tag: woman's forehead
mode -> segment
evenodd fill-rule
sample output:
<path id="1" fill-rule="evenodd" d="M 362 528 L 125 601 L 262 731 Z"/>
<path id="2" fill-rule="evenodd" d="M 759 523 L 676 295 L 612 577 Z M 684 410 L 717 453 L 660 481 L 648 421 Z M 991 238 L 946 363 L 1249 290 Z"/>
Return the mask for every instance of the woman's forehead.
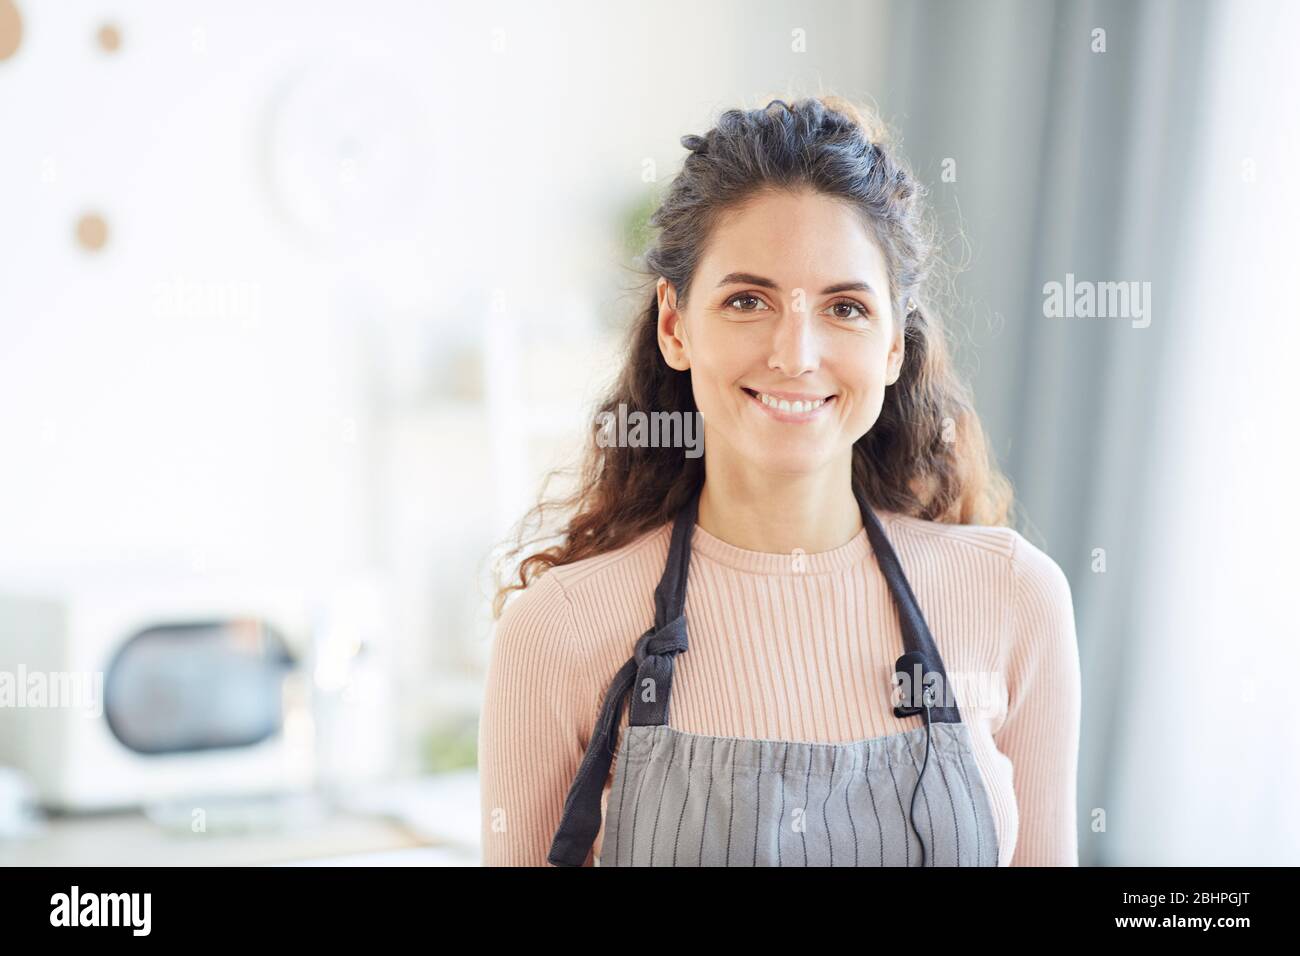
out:
<path id="1" fill-rule="evenodd" d="M 700 264 L 700 278 L 713 282 L 736 271 L 759 275 L 774 280 L 782 289 L 825 285 L 861 279 L 880 289 L 886 276 L 884 257 L 860 214 L 849 204 L 823 194 L 805 191 L 796 194 L 766 191 L 720 218 L 715 226 Z"/>

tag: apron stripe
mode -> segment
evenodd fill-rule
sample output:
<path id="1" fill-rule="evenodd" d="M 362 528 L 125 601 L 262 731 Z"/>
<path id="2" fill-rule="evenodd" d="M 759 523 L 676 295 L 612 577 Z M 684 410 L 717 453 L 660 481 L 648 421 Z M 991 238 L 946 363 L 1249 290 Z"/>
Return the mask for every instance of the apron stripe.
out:
<path id="1" fill-rule="evenodd" d="M 835 766 L 838 760 L 838 751 L 833 751 L 832 756 L 832 765 L 829 779 L 827 783 L 827 793 L 822 805 L 822 812 L 823 824 L 828 847 L 829 866 L 834 866 L 834 845 L 831 835 L 830 821 L 826 813 L 834 787 L 834 778 Z"/>
<path id="2" fill-rule="evenodd" d="M 677 866 L 678 852 L 683 822 L 685 818 L 686 809 L 690 799 L 693 763 L 696 741 L 693 737 L 690 742 L 688 753 L 687 776 L 686 788 L 681 811 L 679 817 L 677 831 L 674 842 L 673 865 Z"/>
<path id="3" fill-rule="evenodd" d="M 732 831 L 734 822 L 735 806 L 735 776 L 736 762 L 733 754 L 730 783 L 730 797 L 729 801 L 730 811 L 728 821 L 726 855 L 725 860 L 727 866 L 730 866 L 730 861 L 732 838 Z"/>
<path id="4" fill-rule="evenodd" d="M 905 865 L 910 867 L 910 845 L 912 830 L 907 813 L 903 806 L 902 798 L 898 788 L 897 780 L 892 762 L 889 758 L 888 752 L 886 752 L 886 763 L 890 773 L 899 807 L 905 842 Z"/>
<path id="5" fill-rule="evenodd" d="M 866 764 L 864 772 L 864 778 L 866 782 L 877 826 L 880 849 L 880 866 L 884 867 L 884 846 L 885 842 L 884 837 L 883 826 L 880 817 L 870 779 L 870 750 L 866 755 Z"/>
<path id="6" fill-rule="evenodd" d="M 712 793 L 713 780 L 714 752 L 716 749 L 716 739 L 711 745 L 710 749 L 709 768 L 709 784 L 706 796 L 704 811 L 704 819 L 707 824 L 708 816 L 708 808 Z M 699 865 L 703 866 L 704 839 L 707 833 L 707 825 L 701 828 Z"/>
<path id="7" fill-rule="evenodd" d="M 854 770 L 849 774 L 845 789 L 845 808 L 853 838 L 854 846 L 854 867 L 859 866 L 859 841 L 856 824 L 853 818 L 851 792 L 853 783 L 856 778 L 856 756 Z"/>
<path id="8" fill-rule="evenodd" d="M 978 813 L 976 809 L 970 783 L 966 771 L 964 760 L 959 760 L 958 766 L 962 775 L 963 781 L 970 803 L 972 818 L 978 819 Z M 974 828 L 976 835 L 977 859 L 976 866 L 983 866 L 983 859 L 980 830 L 978 825 Z"/>
<path id="9" fill-rule="evenodd" d="M 780 778 L 781 802 L 777 839 L 777 866 L 782 866 L 781 849 L 781 845 L 785 830 L 785 771 L 788 760 L 789 748 L 786 748 L 783 758 Z"/>
<path id="10" fill-rule="evenodd" d="M 947 776 L 943 769 L 942 762 L 940 762 L 939 767 L 941 779 L 948 797 L 954 828 L 955 853 L 956 861 L 960 861 L 961 857 L 960 845 L 960 830 L 959 817 L 951 789 L 948 783 Z"/>
<path id="11" fill-rule="evenodd" d="M 650 852 L 653 859 L 659 821 L 669 777 L 669 772 L 665 772 L 663 781 L 660 788 L 660 793 L 651 837 Z M 676 737 L 674 736 L 669 758 L 669 767 L 671 768 L 673 755 L 675 755 L 676 749 Z"/>

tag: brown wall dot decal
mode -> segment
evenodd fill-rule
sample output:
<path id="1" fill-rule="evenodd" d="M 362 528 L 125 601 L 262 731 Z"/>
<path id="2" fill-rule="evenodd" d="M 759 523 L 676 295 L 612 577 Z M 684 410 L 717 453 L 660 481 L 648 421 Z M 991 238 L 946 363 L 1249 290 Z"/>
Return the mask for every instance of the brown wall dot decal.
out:
<path id="1" fill-rule="evenodd" d="M 22 38 L 22 19 L 13 0 L 0 0 L 0 60 L 5 60 L 12 56 L 20 47 Z"/>
<path id="2" fill-rule="evenodd" d="M 85 249 L 91 251 L 98 251 L 106 244 L 108 235 L 108 227 L 106 221 L 98 213 L 87 213 L 82 216 L 77 224 L 76 235 L 78 243 Z"/>
<path id="3" fill-rule="evenodd" d="M 97 39 L 100 47 L 105 51 L 109 53 L 117 51 L 121 44 L 121 33 L 119 29 L 116 25 L 110 23 L 102 25 L 98 32 Z"/>

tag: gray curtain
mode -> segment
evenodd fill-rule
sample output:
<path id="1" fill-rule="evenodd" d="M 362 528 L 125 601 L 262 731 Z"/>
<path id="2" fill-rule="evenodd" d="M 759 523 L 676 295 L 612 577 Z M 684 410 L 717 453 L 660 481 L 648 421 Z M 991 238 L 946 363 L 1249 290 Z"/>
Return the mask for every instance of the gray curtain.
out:
<path id="1" fill-rule="evenodd" d="M 901 2 L 889 6 L 885 56 L 869 80 L 883 113 L 904 136 L 903 148 L 927 184 L 947 236 L 949 258 L 968 261 L 955 283 L 959 306 L 952 320 L 959 353 L 1000 460 L 1019 492 L 1018 529 L 1057 560 L 1072 584 L 1082 663 L 1084 691 L 1079 816 L 1109 804 L 1109 787 L 1125 736 L 1125 698 L 1141 689 L 1123 661 L 1141 635 L 1132 631 L 1135 573 L 1144 560 L 1143 514 L 1156 489 L 1146 485 L 1162 373 L 1180 334 L 1176 274 L 1182 254 L 1204 70 L 1217 9 L 1209 3 L 1013 3 Z M 1065 280 L 1068 272 L 1078 280 L 1151 282 L 1150 324 L 1142 329 L 1121 318 L 1045 318 L 1043 283 Z M 1108 865 L 1104 844 L 1080 833 L 1080 865 Z M 944 159 L 955 160 L 956 182 L 942 182 Z M 1105 574 L 1093 571 L 1095 548 L 1105 551 Z M 1105 52 L 1093 52 L 1096 28 L 1105 29 Z"/>

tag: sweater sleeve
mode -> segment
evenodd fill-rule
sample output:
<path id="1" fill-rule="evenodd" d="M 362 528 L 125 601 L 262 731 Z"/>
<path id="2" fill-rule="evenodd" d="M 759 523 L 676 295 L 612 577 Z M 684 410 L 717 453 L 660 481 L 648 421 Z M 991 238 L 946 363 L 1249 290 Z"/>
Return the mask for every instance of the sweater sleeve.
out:
<path id="1" fill-rule="evenodd" d="M 490 653 L 479 726 L 478 749 L 481 812 L 482 866 L 544 866 L 566 797 L 581 762 L 595 722 L 595 710 L 588 706 L 592 693 L 578 655 L 573 617 L 561 586 L 549 572 L 511 600 L 497 623 Z"/>
<path id="2" fill-rule="evenodd" d="M 1007 715 L 994 737 L 997 747 L 1011 760 L 1019 823 L 1012 866 L 1077 866 L 1077 772 L 1081 711 L 1081 677 L 1071 590 L 1065 574 L 1051 557 L 1014 531 L 1011 630 L 1006 675 L 1008 698 Z"/>

